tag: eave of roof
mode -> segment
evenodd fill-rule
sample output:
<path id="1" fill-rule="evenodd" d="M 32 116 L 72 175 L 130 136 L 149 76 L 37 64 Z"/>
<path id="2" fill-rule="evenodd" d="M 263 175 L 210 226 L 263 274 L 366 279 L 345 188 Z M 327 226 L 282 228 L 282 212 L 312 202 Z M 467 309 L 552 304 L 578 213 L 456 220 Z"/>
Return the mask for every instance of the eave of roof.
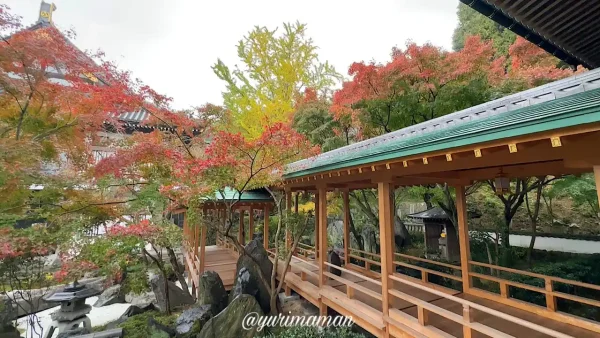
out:
<path id="1" fill-rule="evenodd" d="M 517 0 L 459 0 L 463 3 L 550 53 L 568 64 L 575 66 L 580 64 L 589 69 L 600 67 L 600 54 L 597 50 L 600 46 L 599 17 L 600 2 L 594 1 Z"/>
<path id="2" fill-rule="evenodd" d="M 222 191 L 215 192 L 215 200 L 220 202 L 221 201 L 234 201 L 239 199 L 242 202 L 273 202 L 273 199 L 270 193 L 265 189 L 257 189 L 253 190 L 245 191 L 241 194 L 241 199 L 239 196 L 239 192 L 234 189 L 229 187 L 225 187 Z"/>
<path id="3" fill-rule="evenodd" d="M 284 178 L 288 179 L 388 160 L 395 159 L 492 141 L 595 122 L 600 122 L 600 70 L 596 70 L 578 75 L 477 106 L 436 119 L 341 148 L 307 159 L 287 165 Z"/>

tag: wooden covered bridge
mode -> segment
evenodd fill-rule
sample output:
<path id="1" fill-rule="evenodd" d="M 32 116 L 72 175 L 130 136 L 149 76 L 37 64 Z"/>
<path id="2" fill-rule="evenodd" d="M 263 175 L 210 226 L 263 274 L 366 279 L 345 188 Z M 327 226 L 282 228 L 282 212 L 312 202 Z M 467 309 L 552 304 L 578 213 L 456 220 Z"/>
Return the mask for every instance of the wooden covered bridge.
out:
<path id="1" fill-rule="evenodd" d="M 343 315 L 351 315 L 358 324 L 376 336 L 415 337 L 600 337 L 600 322 L 559 311 L 558 299 L 600 308 L 600 301 L 556 290 L 561 285 L 600 291 L 600 286 L 473 261 L 470 256 L 469 224 L 466 209 L 465 188 L 477 180 L 575 174 L 593 172 L 600 188 L 600 70 L 595 70 L 458 112 L 424 123 L 322 154 L 290 165 L 283 179 L 289 207 L 294 208 L 293 194 L 308 193 L 315 197 L 316 247 L 301 246 L 287 271 L 279 270 L 279 278 L 285 277 L 287 291 L 293 290 L 325 312 L 330 308 Z M 396 187 L 430 184 L 446 183 L 455 188 L 460 260 L 459 265 L 395 253 L 392 193 Z M 349 246 L 349 192 L 357 189 L 378 189 L 380 253 L 361 252 Z M 205 247 L 206 229 L 193 231 L 186 226 L 186 253 L 188 269 L 195 280 L 203 270 L 214 270 L 220 273 L 227 286 L 231 288 L 238 253 L 220 238 L 215 246 Z M 327 221 L 327 194 L 342 194 L 344 203 L 344 264 L 340 268 L 328 263 Z M 235 207 L 241 212 L 268 214 L 272 204 L 268 196 L 251 193 Z M 544 306 L 512 298 L 511 292 L 516 289 L 528 290 L 545 296 Z M 512 281 L 491 273 L 489 269 L 533 278 L 539 281 L 539 286 Z M 459 287 L 455 289 L 438 284 L 439 278 L 457 283 Z M 498 285 L 496 291 L 483 290 L 481 281 Z M 268 247 L 268 221 L 264 228 L 264 245 Z M 222 208 L 215 202 L 213 214 L 222 216 Z M 243 222 L 240 227 L 240 243 L 245 239 Z M 255 229 L 250 216 L 250 233 Z M 332 269 L 340 270 L 342 275 L 332 273 Z M 403 273 L 408 269 L 419 275 Z"/>

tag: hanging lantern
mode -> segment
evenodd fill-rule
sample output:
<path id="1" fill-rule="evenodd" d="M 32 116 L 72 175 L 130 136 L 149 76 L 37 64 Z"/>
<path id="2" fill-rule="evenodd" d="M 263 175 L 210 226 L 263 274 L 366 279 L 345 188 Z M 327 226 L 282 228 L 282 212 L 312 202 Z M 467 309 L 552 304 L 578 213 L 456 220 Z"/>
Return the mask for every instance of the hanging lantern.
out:
<path id="1" fill-rule="evenodd" d="M 503 195 L 509 193 L 510 193 L 510 180 L 509 178 L 504 176 L 501 171 L 501 173 L 495 178 L 495 191 L 496 195 Z"/>

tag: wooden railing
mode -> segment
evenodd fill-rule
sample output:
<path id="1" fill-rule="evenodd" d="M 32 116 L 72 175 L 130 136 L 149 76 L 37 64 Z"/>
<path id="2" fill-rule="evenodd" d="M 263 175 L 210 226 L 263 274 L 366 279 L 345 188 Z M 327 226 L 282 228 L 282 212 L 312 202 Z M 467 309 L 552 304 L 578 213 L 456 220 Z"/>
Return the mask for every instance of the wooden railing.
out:
<path id="1" fill-rule="evenodd" d="M 406 276 L 395 273 L 388 277 L 393 281 L 407 285 L 430 293 L 462 305 L 463 312 L 462 316 L 401 291 L 394 289 L 389 289 L 389 295 L 411 303 L 417 307 L 417 320 L 413 317 L 406 313 L 396 309 L 390 309 L 389 319 L 393 323 L 395 321 L 429 337 L 448 337 L 448 335 L 432 325 L 429 319 L 429 314 L 433 313 L 459 324 L 463 327 L 463 332 L 465 337 L 471 337 L 473 331 L 479 332 L 485 335 L 492 337 L 508 338 L 512 336 L 488 326 L 474 321 L 473 310 L 477 310 L 512 323 L 547 335 L 552 337 L 563 338 L 573 338 L 573 337 L 562 333 L 489 308 L 449 294 L 445 293 L 406 279 Z"/>
<path id="2" fill-rule="evenodd" d="M 346 293 L 347 297 L 351 299 L 354 298 L 354 292 L 358 291 L 368 296 L 377 300 L 382 301 L 382 297 L 381 292 L 376 292 L 368 288 L 357 283 L 336 275 L 328 271 L 324 271 L 323 275 L 329 278 L 337 281 L 344 284 L 346 287 Z M 347 269 L 326 262 L 324 263 L 327 267 L 335 269 L 360 278 L 366 281 L 381 287 L 382 284 L 381 281 L 367 277 L 357 272 Z"/>
<path id="3" fill-rule="evenodd" d="M 543 281 L 544 288 L 519 282 L 509 280 L 496 276 L 473 272 L 469 272 L 469 276 L 484 280 L 490 281 L 498 283 L 500 290 L 500 297 L 506 299 L 510 299 L 509 286 L 523 289 L 539 293 L 545 295 L 546 309 L 555 313 L 557 310 L 557 298 L 564 299 L 593 306 L 600 308 L 600 301 L 570 294 L 556 291 L 554 283 L 561 283 L 567 285 L 581 287 L 593 290 L 600 291 L 600 286 L 562 278 L 549 276 L 536 273 L 489 264 L 472 261 L 468 261 L 470 265 L 502 271 L 518 275 L 531 277 Z"/>
<path id="4" fill-rule="evenodd" d="M 364 268 L 364 269 L 373 274 L 380 277 L 380 272 L 371 270 L 372 265 L 378 266 L 381 271 L 381 258 L 380 254 L 373 253 L 360 250 L 359 249 L 349 248 L 349 256 L 346 262 L 347 264 L 351 264 L 356 266 L 363 269 L 363 267 L 351 263 L 351 259 L 364 262 Z M 360 256 L 361 253 L 364 256 Z"/>
<path id="5" fill-rule="evenodd" d="M 414 270 L 419 271 L 421 275 L 420 283 L 430 285 L 443 286 L 436 283 L 432 283 L 429 278 L 430 275 L 433 275 L 456 281 L 462 283 L 461 270 L 461 266 L 451 264 L 432 260 L 424 258 L 397 253 L 394 253 L 394 258 L 425 263 L 441 268 L 451 269 L 452 274 L 428 268 L 405 262 L 394 260 L 393 263 L 396 266 L 400 266 Z M 446 290 L 447 286 L 443 285 Z"/>
<path id="6" fill-rule="evenodd" d="M 312 254 L 314 258 L 316 255 L 315 247 L 305 244 L 302 243 L 298 243 L 296 250 L 296 255 L 299 257 L 304 258 L 302 259 L 307 260 L 309 259 Z"/>

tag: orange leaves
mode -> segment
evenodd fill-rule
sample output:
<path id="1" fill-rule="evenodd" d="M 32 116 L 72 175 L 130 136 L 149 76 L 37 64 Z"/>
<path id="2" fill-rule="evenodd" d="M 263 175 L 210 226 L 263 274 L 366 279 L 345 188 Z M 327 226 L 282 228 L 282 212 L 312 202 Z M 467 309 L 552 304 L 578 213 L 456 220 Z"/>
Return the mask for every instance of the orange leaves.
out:
<path id="1" fill-rule="evenodd" d="M 523 81 L 529 86 L 541 85 L 545 83 L 566 77 L 572 74 L 571 70 L 567 68 L 557 68 L 559 60 L 545 51 L 521 37 L 517 37 L 514 43 L 509 47 L 509 53 L 511 61 L 511 65 L 509 73 L 510 78 Z"/>
<path id="2" fill-rule="evenodd" d="M 202 163 L 206 166 L 206 174 L 217 168 L 229 168 L 228 173 L 219 178 L 221 186 L 229 185 L 235 188 L 240 189 L 270 185 L 281 179 L 283 165 L 305 157 L 314 155 L 319 152 L 318 147 L 312 146 L 306 138 L 291 128 L 288 124 L 277 123 L 271 126 L 265 126 L 262 134 L 256 139 L 246 139 L 239 133 L 235 134 L 222 131 L 216 134 L 211 143 L 206 150 L 207 160 Z"/>

